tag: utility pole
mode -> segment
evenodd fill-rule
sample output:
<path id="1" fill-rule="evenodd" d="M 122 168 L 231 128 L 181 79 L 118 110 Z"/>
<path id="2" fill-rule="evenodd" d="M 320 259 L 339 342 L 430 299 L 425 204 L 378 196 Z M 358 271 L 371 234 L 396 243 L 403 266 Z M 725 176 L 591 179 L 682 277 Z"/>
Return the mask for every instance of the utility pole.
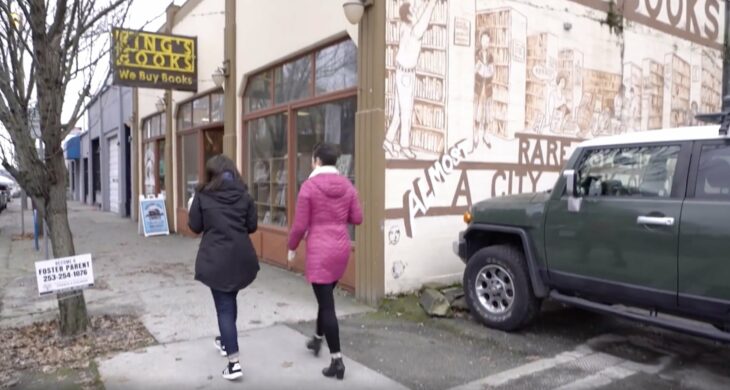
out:
<path id="1" fill-rule="evenodd" d="M 225 77 L 224 86 L 224 130 L 223 153 L 234 161 L 236 161 L 237 140 L 236 133 L 237 126 L 236 117 L 237 100 L 236 67 L 236 0 L 225 0 L 225 7 L 224 48 L 224 55 L 223 72 Z"/>
<path id="2" fill-rule="evenodd" d="M 723 43 L 723 63 L 722 86 L 722 112 L 730 108 L 726 99 L 730 93 L 730 0 L 725 0 L 724 5 L 724 15 L 725 17 Z"/>

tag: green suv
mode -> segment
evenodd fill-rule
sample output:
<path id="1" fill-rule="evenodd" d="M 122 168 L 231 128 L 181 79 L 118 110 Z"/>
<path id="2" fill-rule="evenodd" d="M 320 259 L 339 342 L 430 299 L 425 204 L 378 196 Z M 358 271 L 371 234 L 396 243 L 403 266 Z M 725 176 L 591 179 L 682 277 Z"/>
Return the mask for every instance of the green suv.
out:
<path id="1" fill-rule="evenodd" d="M 720 125 L 633 133 L 592 140 L 579 144 L 553 189 L 547 192 L 494 198 L 477 203 L 464 217 L 468 225 L 454 244 L 454 250 L 466 263 L 463 281 L 467 300 L 474 316 L 490 327 L 506 330 L 515 330 L 527 324 L 538 314 L 541 300 L 548 298 L 594 311 L 612 314 L 700 336 L 730 342 L 730 182 L 730 139 Z"/>

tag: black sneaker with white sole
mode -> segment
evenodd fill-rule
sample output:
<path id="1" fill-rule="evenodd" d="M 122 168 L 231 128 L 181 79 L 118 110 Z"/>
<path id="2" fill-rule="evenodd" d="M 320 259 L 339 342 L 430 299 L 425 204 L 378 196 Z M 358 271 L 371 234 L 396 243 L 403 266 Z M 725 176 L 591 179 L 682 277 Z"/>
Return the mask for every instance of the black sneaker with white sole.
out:
<path id="1" fill-rule="evenodd" d="M 222 357 L 226 357 L 227 355 L 227 351 L 226 353 L 225 347 L 222 343 L 220 337 L 216 337 L 214 341 L 215 345 L 219 352 Z"/>
<path id="2" fill-rule="evenodd" d="M 242 377 L 242 370 L 239 362 L 231 363 L 229 362 L 226 368 L 223 370 L 222 375 L 223 378 L 229 380 L 235 380 Z"/>

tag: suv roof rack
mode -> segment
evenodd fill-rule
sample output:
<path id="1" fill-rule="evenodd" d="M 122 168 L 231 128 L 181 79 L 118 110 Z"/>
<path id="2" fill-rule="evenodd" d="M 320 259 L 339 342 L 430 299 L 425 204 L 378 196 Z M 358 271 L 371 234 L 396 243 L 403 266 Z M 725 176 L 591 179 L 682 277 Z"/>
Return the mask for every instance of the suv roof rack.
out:
<path id="1" fill-rule="evenodd" d="M 730 95 L 723 97 L 723 106 L 724 108 L 722 112 L 716 113 L 697 114 L 695 118 L 701 121 L 720 125 L 719 134 L 722 136 L 728 136 L 728 130 L 730 127 Z"/>

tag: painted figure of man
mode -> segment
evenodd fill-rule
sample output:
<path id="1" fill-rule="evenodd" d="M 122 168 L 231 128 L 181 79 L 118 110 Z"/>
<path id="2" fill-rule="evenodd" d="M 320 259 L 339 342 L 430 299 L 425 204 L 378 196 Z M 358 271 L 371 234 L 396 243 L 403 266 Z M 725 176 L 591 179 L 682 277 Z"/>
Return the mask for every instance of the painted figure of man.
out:
<path id="1" fill-rule="evenodd" d="M 481 142 L 490 149 L 491 145 L 486 136 L 489 121 L 489 116 L 492 105 L 492 80 L 495 74 L 493 60 L 493 56 L 489 53 L 489 49 L 491 42 L 491 37 L 488 32 L 483 32 L 480 36 L 479 43 L 479 47 L 476 52 L 475 61 L 475 115 L 473 147 L 473 152 Z"/>
<path id="2" fill-rule="evenodd" d="M 641 126 L 641 98 L 634 87 L 629 88 L 629 95 L 627 99 L 628 109 L 629 126 L 628 126 L 631 131 L 639 131 L 639 127 Z"/>
<path id="3" fill-rule="evenodd" d="M 697 101 L 692 101 L 691 103 L 689 115 L 688 120 L 688 125 L 691 126 L 697 126 L 701 123 L 697 120 L 696 116 L 697 116 L 699 109 Z"/>
<path id="4" fill-rule="evenodd" d="M 562 123 L 568 111 L 566 98 L 564 92 L 567 82 L 565 75 L 558 75 L 555 81 L 555 84 L 551 86 L 548 98 L 546 102 L 545 115 L 545 122 L 543 127 L 547 127 L 551 132 L 558 133 L 562 128 Z"/>
<path id="5" fill-rule="evenodd" d="M 428 0 L 426 5 L 421 15 L 415 23 L 411 3 L 404 3 L 400 8 L 401 29 L 398 51 L 396 57 L 395 86 L 395 102 L 390 125 L 387 131 L 383 147 L 391 159 L 401 155 L 409 159 L 415 159 L 416 155 L 410 147 L 410 137 L 414 104 L 414 96 L 416 80 L 416 69 L 421 51 L 423 38 L 429 26 L 430 20 L 436 4 L 436 0 Z M 400 132 L 399 142 L 395 139 L 399 128 Z"/>

